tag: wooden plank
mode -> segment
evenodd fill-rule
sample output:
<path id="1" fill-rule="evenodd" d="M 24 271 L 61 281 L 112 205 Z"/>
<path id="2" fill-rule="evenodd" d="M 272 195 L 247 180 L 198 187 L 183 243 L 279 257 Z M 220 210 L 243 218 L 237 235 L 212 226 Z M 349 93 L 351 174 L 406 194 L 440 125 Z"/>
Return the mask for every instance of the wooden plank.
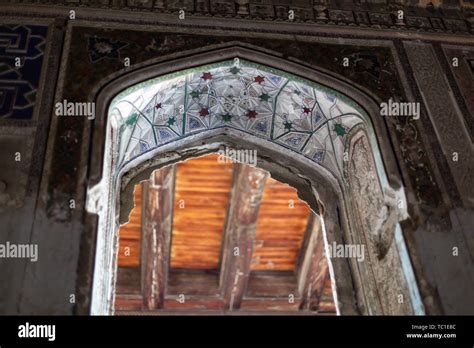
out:
<path id="1" fill-rule="evenodd" d="M 288 271 L 284 272 L 270 271 L 262 272 L 264 271 L 252 271 L 249 277 L 248 287 L 245 296 L 248 297 L 287 298 L 291 296 L 299 303 L 300 299 L 298 292 L 297 279 L 294 273 Z"/>
<path id="2" fill-rule="evenodd" d="M 140 295 L 136 295 L 138 294 L 132 295 L 116 294 L 115 297 L 115 310 L 118 311 L 137 311 L 142 310 L 143 304 L 143 297 Z"/>
<path id="3" fill-rule="evenodd" d="M 243 298 L 241 305 L 240 310 L 245 311 L 299 311 L 299 301 L 294 301 L 288 298 L 268 298 Z"/>
<path id="4" fill-rule="evenodd" d="M 219 294 L 217 290 L 217 275 L 200 272 L 191 273 L 190 272 L 170 272 L 168 288 L 162 311 L 171 314 L 170 309 L 178 312 L 199 311 L 203 312 L 191 312 L 197 314 L 204 314 L 210 311 L 223 309 L 223 300 L 219 298 Z M 296 285 L 295 275 L 283 274 L 288 272 L 253 272 L 250 277 L 248 289 L 240 307 L 239 312 L 271 314 L 271 312 L 282 312 L 295 311 L 299 309 L 301 299 L 297 297 L 293 299 L 287 295 L 295 291 Z M 126 311 L 137 311 L 142 310 L 143 299 L 140 293 L 129 294 L 125 293 L 116 293 L 116 310 L 121 314 L 126 314 Z M 324 288 L 316 311 L 310 312 L 325 314 L 335 314 L 336 310 L 333 298 L 329 274 L 324 282 Z M 135 279 L 138 272 L 131 276 L 128 272 L 135 269 L 125 268 L 118 273 Z M 184 295 L 184 303 L 179 302 L 180 294 Z M 209 291 L 209 283 L 213 283 L 213 291 Z M 145 311 L 142 313 L 158 313 L 155 311 Z M 305 311 L 298 311 L 299 314 L 304 315 Z M 178 289 L 184 290 L 179 294 Z M 223 312 L 218 312 L 214 314 L 223 314 Z M 192 283 L 187 277 L 192 278 Z M 195 282 L 200 282 L 198 287 Z"/>
<path id="5" fill-rule="evenodd" d="M 253 253 L 253 259 L 251 267 L 252 271 L 269 270 L 278 270 L 293 271 L 294 269 L 301 243 L 304 237 L 305 229 L 310 212 L 309 208 L 305 202 L 301 201 L 298 197 L 296 189 L 283 183 L 279 182 L 272 178 L 269 178 L 266 183 L 258 218 L 256 234 L 256 242 Z"/>
<path id="6" fill-rule="evenodd" d="M 224 234 L 224 238 L 221 265 L 221 275 L 220 282 L 226 310 L 231 310 L 238 309 L 247 286 L 248 278 L 249 277 L 259 209 L 266 181 L 268 177 L 268 173 L 260 169 L 242 164 L 235 164 L 234 168 L 233 183 Z"/>
<path id="7" fill-rule="evenodd" d="M 320 313 L 316 312 L 287 310 L 288 311 L 269 311 L 263 310 L 257 311 L 247 310 L 243 310 L 228 312 L 230 311 L 225 312 L 219 309 L 217 310 L 205 310 L 195 309 L 193 310 L 159 310 L 151 311 L 119 310 L 115 311 L 115 315 L 122 316 L 207 316 L 211 315 L 215 316 L 219 315 L 236 316 L 334 316 L 336 313 Z"/>
<path id="8" fill-rule="evenodd" d="M 141 254 L 143 307 L 147 310 L 151 310 L 162 308 L 168 276 L 168 270 L 173 213 L 175 170 L 174 166 L 169 166 L 153 172 L 150 180 L 144 182 L 142 189 L 143 195 L 142 202 L 143 206 L 142 213 L 142 243 Z"/>
<path id="9" fill-rule="evenodd" d="M 180 298 L 179 296 L 167 296 L 164 301 L 164 309 L 167 310 L 185 311 L 192 310 L 200 310 L 204 311 L 209 310 L 221 310 L 223 307 L 223 300 L 219 298 L 200 297 L 194 296 L 185 296 Z"/>
<path id="10" fill-rule="evenodd" d="M 319 304 L 329 272 L 327 259 L 325 253 L 325 246 L 319 217 L 314 216 L 313 220 L 310 219 L 310 227 L 307 231 L 310 235 L 307 239 L 307 243 L 303 245 L 304 249 L 302 251 L 301 264 L 298 270 L 298 285 L 299 291 L 302 297 L 301 305 L 301 309 L 310 310 L 318 310 Z"/>
<path id="11" fill-rule="evenodd" d="M 232 163 L 223 163 L 217 154 L 212 154 L 182 162 L 177 165 L 175 200 L 175 207 L 173 221 L 173 230 L 171 246 L 171 269 L 179 269 L 218 270 L 221 251 L 221 245 L 229 194 L 231 188 L 233 167 Z"/>
<path id="12" fill-rule="evenodd" d="M 141 295 L 120 295 L 116 294 L 115 305 L 116 314 L 121 315 L 125 315 L 131 311 L 137 315 L 144 314 L 142 315 L 165 313 L 171 315 L 175 313 L 190 312 L 195 315 L 200 315 L 208 313 L 220 314 L 224 314 L 223 307 L 223 300 L 218 298 L 212 298 L 189 296 L 184 298 L 184 302 L 179 302 L 178 296 L 167 296 L 164 301 L 163 309 L 147 311 L 142 311 L 143 299 Z M 239 311 L 228 312 L 226 313 L 245 314 L 259 313 L 262 315 L 268 315 L 279 312 L 287 314 L 291 313 L 301 315 L 308 313 L 335 314 L 335 305 L 331 298 L 323 299 L 320 303 L 318 311 L 300 311 L 298 303 L 293 303 L 287 299 L 269 298 L 252 298 L 243 298 Z"/>
<path id="13" fill-rule="evenodd" d="M 172 270 L 169 274 L 167 292 L 168 295 L 177 295 L 182 294 L 186 296 L 204 296 L 217 297 L 220 295 L 218 273 L 216 272 L 194 271 L 195 272 L 187 271 L 178 271 Z"/>
<path id="14" fill-rule="evenodd" d="M 121 238 L 119 242 L 118 259 L 118 267 L 139 267 L 140 263 L 140 240 Z"/>
<path id="15" fill-rule="evenodd" d="M 118 267 L 117 273 L 116 288 L 116 294 L 141 294 L 141 276 L 140 271 L 142 270 L 138 267 Z"/>

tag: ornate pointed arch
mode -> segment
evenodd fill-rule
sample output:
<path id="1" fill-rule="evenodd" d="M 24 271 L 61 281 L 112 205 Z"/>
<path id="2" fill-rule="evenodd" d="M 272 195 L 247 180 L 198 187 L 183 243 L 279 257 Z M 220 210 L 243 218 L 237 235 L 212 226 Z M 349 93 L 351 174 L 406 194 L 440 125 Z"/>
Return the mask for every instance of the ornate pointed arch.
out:
<path id="1" fill-rule="evenodd" d="M 339 179 L 343 179 L 342 173 L 345 142 L 350 130 L 369 121 L 365 111 L 344 95 L 332 89 L 290 74 L 242 59 L 235 58 L 147 80 L 127 89 L 114 98 L 109 109 L 109 116 L 116 128 L 118 145 L 117 170 L 136 158 L 165 144 L 203 132 L 219 128 L 232 129 L 278 144 L 287 150 L 303 155 L 326 169 Z"/>
<path id="2" fill-rule="evenodd" d="M 397 193 L 398 200 L 404 200 L 383 120 L 378 115 L 377 103 L 370 97 L 340 79 L 336 79 L 328 74 L 271 56 L 239 47 L 232 47 L 188 57 L 149 65 L 112 79 L 97 95 L 97 114 L 107 116 L 98 119 L 93 136 L 93 149 L 96 153 L 91 164 L 91 186 L 88 192 L 87 210 L 99 215 L 98 222 L 91 227 L 97 234 L 97 249 L 95 260 L 92 313 L 109 313 L 113 299 L 114 273 L 118 223 L 126 221 L 130 209 L 125 198 L 132 195 L 133 184 L 144 179 L 155 169 L 189 158 L 216 151 L 223 146 L 256 149 L 259 157 L 258 166 L 268 170 L 278 179 L 297 188 L 300 196 L 325 220 L 326 244 L 341 245 L 360 242 L 376 249 L 376 243 L 364 239 L 372 225 L 361 225 L 353 212 L 356 192 L 350 189 L 351 176 L 346 174 L 352 136 L 357 129 L 363 129 L 368 152 L 364 158 L 371 165 L 366 165 L 380 181 L 380 191 L 370 207 L 374 209 L 385 207 L 384 189 Z M 379 284 L 382 279 L 373 279 L 372 265 L 359 266 L 354 260 L 340 259 L 330 260 L 340 312 L 345 314 L 364 313 L 413 313 L 415 292 L 410 286 L 414 282 L 405 249 L 390 255 L 405 270 L 395 278 L 403 283 L 398 289 L 408 297 L 404 306 L 392 306 L 393 299 L 381 299 Z M 379 223 L 384 224 L 387 217 L 382 217 Z"/>

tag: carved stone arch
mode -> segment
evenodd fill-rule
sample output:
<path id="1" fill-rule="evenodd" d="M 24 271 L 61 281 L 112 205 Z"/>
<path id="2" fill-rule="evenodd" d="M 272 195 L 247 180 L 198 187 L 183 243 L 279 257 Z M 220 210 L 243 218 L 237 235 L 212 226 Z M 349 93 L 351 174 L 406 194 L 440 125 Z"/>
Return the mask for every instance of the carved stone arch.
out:
<path id="1" fill-rule="evenodd" d="M 92 310 L 93 314 L 108 313 L 112 309 L 115 260 L 119 220 L 124 221 L 128 215 L 126 204 L 121 204 L 121 197 L 131 196 L 133 184 L 144 179 L 155 169 L 186 159 L 218 150 L 221 145 L 244 149 L 251 147 L 256 148 L 259 155 L 259 166 L 270 171 L 276 178 L 297 188 L 301 198 L 308 202 L 312 209 L 320 213 L 324 219 L 327 245 L 354 243 L 354 236 L 362 233 L 350 213 L 351 206 L 343 176 L 337 177 L 327 169 L 300 153 L 282 151 L 281 146 L 251 134 L 229 127 L 211 129 L 166 143 L 133 158 L 117 170 L 117 159 L 110 155 L 117 151 L 116 144 L 110 141 L 117 129 L 110 125 L 117 120 L 107 118 L 112 99 L 127 88 L 142 81 L 195 67 L 202 67 L 213 63 L 237 58 L 275 70 L 277 74 L 284 72 L 329 88 L 343 97 L 355 102 L 364 118 L 364 126 L 367 131 L 366 140 L 373 152 L 377 174 L 383 173 L 385 182 L 396 190 L 400 188 L 400 181 L 384 121 L 378 116 L 378 106 L 374 99 L 345 82 L 320 71 L 273 56 L 257 52 L 241 47 L 227 47 L 217 51 L 205 52 L 188 57 L 155 63 L 145 64 L 139 69 L 116 76 L 100 89 L 95 97 L 98 117 L 94 128 L 87 207 L 88 211 L 99 215 L 98 221 L 91 216 L 87 217 L 90 235 L 97 236 Z M 365 295 L 375 284 L 365 284 L 366 276 L 353 260 L 336 258 L 331 260 L 339 313 L 345 314 L 365 313 L 381 314 L 385 312 L 382 299 Z M 388 313 L 414 313 L 411 301 L 409 307 L 399 311 L 389 308 Z M 350 145 L 353 134 L 348 132 L 345 142 Z M 403 292 L 412 294 L 407 284 L 403 285 Z M 414 279 L 404 279 L 408 284 Z"/>
<path id="2" fill-rule="evenodd" d="M 96 117 L 92 133 L 94 146 L 97 156 L 91 156 L 90 187 L 101 180 L 102 154 L 106 134 L 107 120 L 107 109 L 114 97 L 120 92 L 145 80 L 183 70 L 237 57 L 283 71 L 330 88 L 339 92 L 357 103 L 360 108 L 364 110 L 373 131 L 370 139 L 374 146 L 378 146 L 387 177 L 391 185 L 395 187 L 401 187 L 400 173 L 397 167 L 386 123 L 383 117 L 379 117 L 380 112 L 379 107 L 381 100 L 367 89 L 341 75 L 317 66 L 310 65 L 297 59 L 284 59 L 280 53 L 237 41 L 183 52 L 176 54 L 165 55 L 140 63 L 119 71 L 100 81 L 92 91 L 89 100 L 96 103 Z"/>

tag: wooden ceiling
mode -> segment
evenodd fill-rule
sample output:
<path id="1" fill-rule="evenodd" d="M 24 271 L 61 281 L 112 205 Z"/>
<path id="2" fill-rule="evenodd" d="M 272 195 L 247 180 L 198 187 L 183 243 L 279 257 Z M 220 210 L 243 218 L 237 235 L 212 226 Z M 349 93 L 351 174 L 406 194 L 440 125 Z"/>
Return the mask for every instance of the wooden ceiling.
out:
<path id="1" fill-rule="evenodd" d="M 226 221 L 236 208 L 231 206 L 231 197 L 244 189 L 236 183 L 236 169 L 247 167 L 250 174 L 258 170 L 248 166 L 219 161 L 217 153 L 179 163 L 172 171 L 173 193 L 172 202 L 169 255 L 160 274 L 164 274 L 162 301 L 154 299 L 152 307 L 163 312 L 186 310 L 213 311 L 225 312 L 226 302 L 226 278 L 233 278 L 232 271 L 227 276 L 221 268 L 232 269 L 227 263 L 231 262 L 224 249 L 235 245 L 223 240 L 224 233 L 231 233 L 233 220 Z M 318 225 L 318 221 L 305 203 L 299 200 L 295 189 L 274 179 L 264 174 L 261 198 L 255 213 L 256 224 L 250 224 L 251 245 L 248 270 L 240 294 L 235 288 L 227 290 L 232 298 L 230 310 L 237 309 L 242 312 L 309 311 L 313 314 L 322 313 L 335 313 L 329 276 L 324 262 L 325 258 L 316 257 L 323 266 L 307 266 L 319 276 L 300 282 L 300 268 L 308 251 L 304 241 Z M 135 206 L 131 213 L 129 222 L 121 227 L 120 232 L 116 297 L 116 308 L 120 315 L 145 310 L 149 313 L 156 312 L 147 307 L 144 273 L 148 272 L 142 259 L 149 260 L 143 254 L 146 247 L 141 245 L 146 223 L 142 203 L 142 190 L 150 190 L 143 182 L 135 187 Z M 304 285 L 309 282 L 316 282 L 317 300 L 310 303 L 303 297 Z M 179 295 L 186 296 L 185 304 L 179 300 Z M 237 302 L 233 301 L 236 294 L 242 298 Z M 288 301 L 289 297 L 295 297 L 296 301 Z M 156 300 L 162 305 L 155 305 Z"/>
<path id="2" fill-rule="evenodd" d="M 266 183 L 262 200 L 260 204 L 260 208 L 256 231 L 256 239 L 255 248 L 253 254 L 252 270 L 270 270 L 293 271 L 304 235 L 310 211 L 309 207 L 303 201 L 299 200 L 295 189 L 285 184 L 279 182 L 269 177 Z"/>
<path id="3" fill-rule="evenodd" d="M 224 226 L 232 181 L 233 167 L 232 163 L 222 163 L 217 160 L 217 155 L 206 156 L 183 162 L 177 165 L 174 213 L 171 246 L 171 268 L 196 269 L 202 269 L 217 270 L 219 265 L 222 234 Z"/>

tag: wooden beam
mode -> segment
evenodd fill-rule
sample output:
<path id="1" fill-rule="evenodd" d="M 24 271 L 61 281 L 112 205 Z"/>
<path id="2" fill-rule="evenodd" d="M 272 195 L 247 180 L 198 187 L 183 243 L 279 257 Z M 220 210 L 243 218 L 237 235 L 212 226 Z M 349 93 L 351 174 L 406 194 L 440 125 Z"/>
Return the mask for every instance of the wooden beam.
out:
<path id="1" fill-rule="evenodd" d="M 182 297 L 176 296 L 166 296 L 164 302 L 164 310 L 186 311 L 191 310 L 199 310 L 203 311 L 218 310 L 222 310 L 222 304 L 223 300 L 219 297 L 215 297 L 187 296 Z"/>
<path id="2" fill-rule="evenodd" d="M 114 315 L 121 316 L 207 316 L 211 315 L 216 316 L 226 315 L 231 316 L 333 316 L 337 313 L 334 312 L 322 313 L 306 311 L 283 311 L 253 310 L 242 310 L 230 312 L 224 312 L 221 310 L 204 310 L 200 309 L 184 310 L 160 310 L 143 312 L 138 310 L 130 309 L 124 310 L 116 310 Z"/>
<path id="3" fill-rule="evenodd" d="M 249 283 L 249 287 L 238 311 L 224 311 L 224 300 L 217 291 L 206 293 L 196 287 L 182 293 L 167 291 L 162 309 L 143 311 L 145 315 L 152 314 L 167 313 L 171 314 L 176 313 L 217 314 L 238 314 L 244 312 L 250 315 L 256 312 L 269 315 L 277 313 L 287 314 L 294 312 L 302 315 L 313 314 L 335 314 L 336 310 L 332 297 L 332 293 L 329 276 L 326 278 L 324 287 L 317 311 L 299 310 L 301 299 L 289 300 L 288 293 L 294 293 L 296 285 L 295 275 L 285 275 L 281 273 L 272 274 L 271 272 L 256 272 L 252 272 Z M 128 294 L 116 294 L 116 313 L 124 314 L 141 311 L 143 306 L 143 298 L 140 293 Z M 174 271 L 169 274 L 168 290 L 173 282 L 178 283 L 191 273 L 185 271 Z M 203 272 L 194 274 L 200 278 L 209 276 Z M 204 283 L 214 280 L 209 277 Z M 174 285 L 181 289 L 180 284 Z M 254 287 L 256 281 L 258 288 Z M 178 278 L 173 280 L 173 276 Z"/>
<path id="4" fill-rule="evenodd" d="M 218 272 L 210 272 L 206 270 L 184 270 L 180 271 L 176 270 L 172 270 L 168 275 L 167 296 L 177 295 L 192 296 L 220 297 L 219 284 Z"/>
<path id="5" fill-rule="evenodd" d="M 296 302 L 299 304 L 301 299 L 299 297 L 297 282 L 297 278 L 293 271 L 252 271 L 249 277 L 247 290 L 245 296 L 251 298 L 264 297 L 268 298 L 285 299 L 290 302 Z"/>
<path id="6" fill-rule="evenodd" d="M 257 298 L 251 297 L 247 297 L 242 301 L 241 308 L 242 311 L 267 311 L 272 312 L 285 311 L 299 311 L 299 302 L 288 301 L 288 298 L 273 298 L 265 297 Z"/>
<path id="7" fill-rule="evenodd" d="M 224 300 L 224 310 L 233 310 L 239 308 L 247 286 L 249 276 L 256 230 L 256 225 L 258 217 L 259 209 L 266 181 L 268 177 L 268 173 L 260 169 L 246 165 L 240 164 L 234 166 L 233 184 L 223 238 L 223 247 L 221 263 L 220 286 Z"/>
<path id="8" fill-rule="evenodd" d="M 165 289 L 167 283 L 173 213 L 174 198 L 175 166 L 173 166 L 163 168 L 152 173 L 150 180 L 143 182 L 142 192 L 143 196 L 142 202 L 142 231 L 141 254 L 141 264 L 142 272 L 141 285 L 143 297 L 143 310 L 150 310 L 163 308 Z"/>
<path id="9" fill-rule="evenodd" d="M 322 230 L 320 220 L 318 216 L 312 213 L 313 216 L 308 219 L 307 237 L 305 243 L 303 243 L 300 257 L 301 263 L 298 270 L 298 286 L 300 294 L 302 298 L 300 308 L 308 310 L 317 310 L 319 305 L 320 300 L 323 293 L 325 282 L 328 276 L 328 264 L 325 252 L 325 248 Z"/>
<path id="10" fill-rule="evenodd" d="M 123 294 L 141 294 L 141 271 L 139 267 L 118 267 L 117 272 L 115 293 L 120 295 Z"/>
<path id="11" fill-rule="evenodd" d="M 138 311 L 142 310 L 143 304 L 143 298 L 141 294 L 116 294 L 115 297 L 115 314 L 119 311 Z"/>
<path id="12" fill-rule="evenodd" d="M 296 268 L 298 279 L 300 279 L 300 274 L 302 270 L 306 255 L 307 249 L 308 249 L 308 245 L 313 235 L 313 230 L 315 226 L 318 222 L 318 218 L 317 215 L 310 211 L 308 217 L 305 230 L 300 248 L 296 262 Z"/>

